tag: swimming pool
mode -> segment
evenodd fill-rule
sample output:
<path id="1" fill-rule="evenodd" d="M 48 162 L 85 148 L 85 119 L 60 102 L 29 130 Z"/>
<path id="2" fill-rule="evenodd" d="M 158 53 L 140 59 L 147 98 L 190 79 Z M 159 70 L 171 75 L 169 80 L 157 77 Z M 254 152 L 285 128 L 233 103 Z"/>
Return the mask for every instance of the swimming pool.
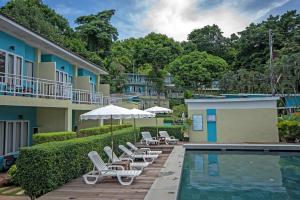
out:
<path id="1" fill-rule="evenodd" d="M 267 199 L 280 200 L 300 200 L 300 153 L 277 152 L 229 151 L 212 151 L 186 150 L 185 155 L 181 178 L 180 188 L 178 196 L 179 200 L 250 200 L 263 200 Z"/>

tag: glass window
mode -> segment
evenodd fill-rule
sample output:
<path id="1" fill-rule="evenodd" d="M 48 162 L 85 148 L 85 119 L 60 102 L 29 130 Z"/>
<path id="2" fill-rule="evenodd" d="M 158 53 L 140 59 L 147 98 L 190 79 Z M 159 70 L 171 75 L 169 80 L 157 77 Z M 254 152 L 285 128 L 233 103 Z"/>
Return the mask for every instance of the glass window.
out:
<path id="1" fill-rule="evenodd" d="M 4 138 L 5 132 L 5 123 L 4 121 L 0 121 L 0 156 L 3 155 L 4 155 L 5 141 L 4 142 L 5 136 Z"/>
<path id="2" fill-rule="evenodd" d="M 6 147 L 5 150 L 6 148 L 5 154 L 7 154 L 13 152 L 13 122 L 8 122 L 7 124 L 7 128 L 5 136 L 6 143 Z"/>
<path id="3" fill-rule="evenodd" d="M 18 57 L 16 59 L 16 79 L 17 85 L 21 85 L 21 81 L 22 69 L 22 58 Z"/>
<path id="4" fill-rule="evenodd" d="M 33 77 L 33 63 L 28 61 L 25 61 L 26 71 L 26 76 L 29 77 Z"/>
<path id="5" fill-rule="evenodd" d="M 23 122 L 23 126 L 22 131 L 23 129 L 21 136 L 21 147 L 28 146 L 28 141 L 29 135 L 27 134 L 29 134 L 28 130 L 29 126 L 29 123 L 27 122 Z"/>
<path id="6" fill-rule="evenodd" d="M 14 74 L 14 56 L 10 54 L 9 53 L 8 60 L 8 73 L 10 74 Z"/>
<path id="7" fill-rule="evenodd" d="M 6 57 L 6 53 L 2 51 L 0 51 L 0 74 L 3 73 L 5 73 L 5 69 Z M 5 81 L 0 79 L 0 81 L 4 82 Z"/>
<path id="8" fill-rule="evenodd" d="M 18 151 L 21 145 L 21 138 L 22 126 L 22 122 L 16 122 L 16 127 L 15 132 L 16 136 L 15 134 L 15 140 L 14 151 Z"/>

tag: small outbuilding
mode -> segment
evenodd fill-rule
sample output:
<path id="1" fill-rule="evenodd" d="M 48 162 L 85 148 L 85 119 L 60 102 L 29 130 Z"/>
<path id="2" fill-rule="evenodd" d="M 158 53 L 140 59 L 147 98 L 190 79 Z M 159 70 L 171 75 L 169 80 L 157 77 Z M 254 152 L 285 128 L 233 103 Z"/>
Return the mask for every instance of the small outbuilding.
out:
<path id="1" fill-rule="evenodd" d="M 227 98 L 186 99 L 185 102 L 188 108 L 188 117 L 192 121 L 191 126 L 189 129 L 189 137 L 191 142 L 202 142 L 225 143 L 274 143 L 279 142 L 277 123 L 277 103 L 278 97 L 258 97 L 236 98 Z"/>

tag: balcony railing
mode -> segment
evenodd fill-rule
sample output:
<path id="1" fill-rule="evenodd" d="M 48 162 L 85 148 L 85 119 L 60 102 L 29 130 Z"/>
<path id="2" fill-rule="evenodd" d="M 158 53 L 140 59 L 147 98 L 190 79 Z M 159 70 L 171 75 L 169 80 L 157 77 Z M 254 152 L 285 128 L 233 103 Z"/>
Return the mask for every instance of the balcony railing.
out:
<path id="1" fill-rule="evenodd" d="M 108 96 L 104 96 L 103 99 L 103 105 L 116 104 L 121 104 L 123 101 L 124 100 L 120 97 L 114 97 Z"/>
<path id="2" fill-rule="evenodd" d="M 98 93 L 89 91 L 73 89 L 71 83 L 63 83 L 51 80 L 37 78 L 17 75 L 5 73 L 0 73 L 0 95 L 20 96 L 41 98 L 54 99 L 71 100 L 75 103 L 84 104 L 96 104 L 103 105 L 103 97 L 102 93 Z"/>
<path id="3" fill-rule="evenodd" d="M 73 97 L 72 99 L 74 103 L 85 104 L 96 104 L 103 105 L 103 94 L 101 93 L 89 92 L 91 91 L 85 90 L 73 89 Z"/>

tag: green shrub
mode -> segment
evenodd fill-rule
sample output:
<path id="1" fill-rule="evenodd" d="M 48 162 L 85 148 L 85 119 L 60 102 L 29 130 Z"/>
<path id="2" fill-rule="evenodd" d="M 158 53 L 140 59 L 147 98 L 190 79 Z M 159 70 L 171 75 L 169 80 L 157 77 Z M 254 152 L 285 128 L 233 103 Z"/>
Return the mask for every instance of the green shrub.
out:
<path id="1" fill-rule="evenodd" d="M 76 133 L 74 132 L 51 132 L 47 133 L 42 133 L 34 134 L 33 137 L 33 145 L 37 144 L 46 143 L 44 142 L 61 141 L 66 140 L 74 138 L 76 138 Z"/>
<path id="2" fill-rule="evenodd" d="M 167 123 L 173 123 L 174 121 L 175 120 L 171 117 L 164 118 L 164 121 L 162 122 Z"/>
<path id="3" fill-rule="evenodd" d="M 91 151 L 97 151 L 102 158 L 106 158 L 103 149 L 106 146 L 111 144 L 110 132 L 106 134 L 98 135 L 87 137 L 71 139 L 66 141 L 50 142 L 33 146 L 31 147 L 21 148 L 20 155 L 17 161 L 17 175 L 20 185 L 24 189 L 26 194 L 33 198 L 40 196 L 55 189 L 71 180 L 80 176 L 92 169 L 92 164 L 88 158 L 87 154 Z M 128 141 L 134 142 L 133 128 L 119 130 L 114 132 L 114 149 L 117 149 L 119 144 L 124 144 Z"/>
<path id="4" fill-rule="evenodd" d="M 158 129 L 158 131 L 167 131 L 169 135 L 169 136 L 173 136 L 178 139 L 181 140 L 183 139 L 183 135 L 182 128 L 181 126 L 170 126 L 172 127 L 166 126 L 159 126 Z M 153 137 L 156 137 L 157 133 L 157 129 L 154 125 L 154 127 L 140 127 L 140 132 L 146 131 L 150 132 Z"/>
<path id="5" fill-rule="evenodd" d="M 111 126 L 109 125 L 106 125 L 102 126 L 89 128 L 81 129 L 78 134 L 77 137 L 83 137 L 95 135 L 99 135 L 110 132 Z M 121 125 L 112 125 L 112 127 L 113 131 L 118 130 L 125 128 L 128 128 L 133 126 L 129 124 L 123 124 Z"/>
<path id="6" fill-rule="evenodd" d="M 10 180 L 10 184 L 11 183 L 15 185 L 19 185 L 16 174 L 17 170 L 16 164 L 15 164 L 11 166 L 7 172 L 8 176 Z"/>
<path id="7" fill-rule="evenodd" d="M 300 122 L 293 120 L 282 120 L 278 122 L 278 124 L 279 136 L 281 140 L 290 140 L 294 141 L 297 137 L 299 140 L 300 136 Z"/>

